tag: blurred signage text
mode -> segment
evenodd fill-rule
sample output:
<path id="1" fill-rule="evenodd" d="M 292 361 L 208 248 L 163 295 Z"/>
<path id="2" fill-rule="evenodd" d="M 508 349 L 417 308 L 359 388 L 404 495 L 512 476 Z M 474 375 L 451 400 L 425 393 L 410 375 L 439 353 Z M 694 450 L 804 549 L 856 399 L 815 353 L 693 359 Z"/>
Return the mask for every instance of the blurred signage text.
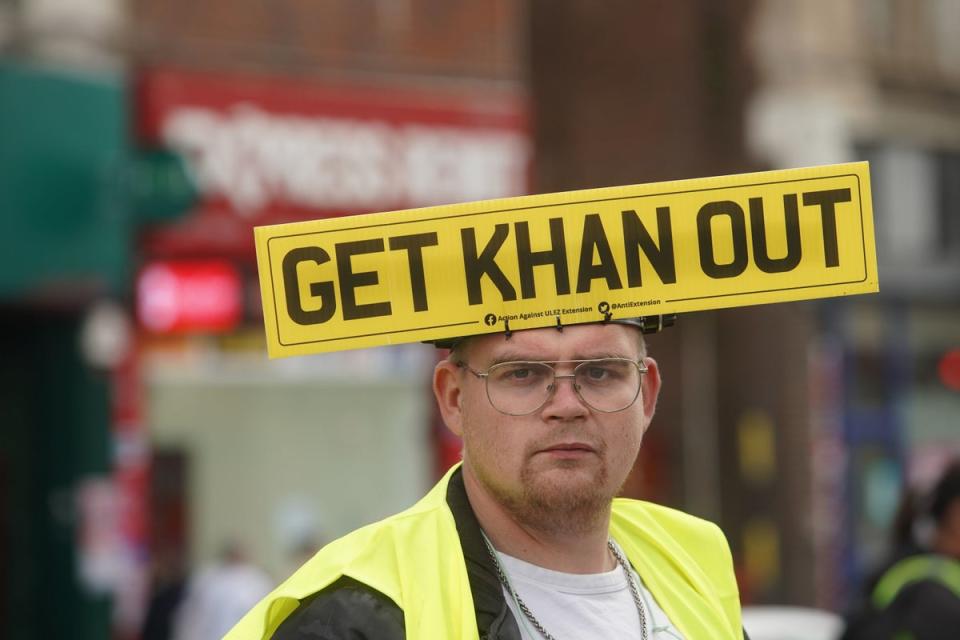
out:
<path id="1" fill-rule="evenodd" d="M 147 70 L 140 75 L 137 95 L 140 136 L 144 142 L 164 145 L 186 156 L 203 197 L 196 213 L 174 227 L 153 230 L 147 237 L 147 250 L 158 256 L 210 251 L 252 254 L 251 226 L 453 202 L 513 196 L 527 192 L 529 149 L 524 102 L 514 93 L 419 90 L 364 86 L 329 86 L 300 80 L 204 74 L 169 70 Z"/>

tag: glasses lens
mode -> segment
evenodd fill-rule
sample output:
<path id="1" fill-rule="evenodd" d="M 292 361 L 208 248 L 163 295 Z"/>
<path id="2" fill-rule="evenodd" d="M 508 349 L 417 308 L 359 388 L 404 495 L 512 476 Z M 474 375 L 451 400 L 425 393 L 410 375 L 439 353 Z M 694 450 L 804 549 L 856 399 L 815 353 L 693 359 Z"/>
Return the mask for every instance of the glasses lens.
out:
<path id="1" fill-rule="evenodd" d="M 639 394 L 641 379 L 640 369 L 634 361 L 623 359 L 601 359 L 582 363 L 574 369 L 575 382 L 582 399 L 594 409 L 604 412 L 615 412 L 627 408 L 635 401 Z"/>
<path id="2" fill-rule="evenodd" d="M 497 410 L 510 415 L 525 415 L 533 412 L 547 401 L 553 381 L 553 371 L 547 364 L 535 362 L 507 362 L 492 366 L 488 371 L 487 380 L 487 391 L 490 402 Z"/>

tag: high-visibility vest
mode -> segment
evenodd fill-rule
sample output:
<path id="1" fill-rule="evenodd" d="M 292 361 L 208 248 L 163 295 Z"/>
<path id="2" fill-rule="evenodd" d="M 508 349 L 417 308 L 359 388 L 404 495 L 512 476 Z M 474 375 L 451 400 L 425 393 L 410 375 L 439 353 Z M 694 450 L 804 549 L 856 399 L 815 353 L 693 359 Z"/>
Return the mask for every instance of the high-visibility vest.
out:
<path id="1" fill-rule="evenodd" d="M 410 509 L 355 531 L 327 545 L 255 607 L 225 636 L 225 640 L 257 640 L 270 638 L 283 620 L 297 608 L 299 601 L 323 589 L 342 576 L 348 576 L 386 595 L 403 610 L 407 640 L 479 639 L 468 575 L 453 515 L 446 502 L 447 484 L 455 466 L 428 494 Z M 610 532 L 666 614 L 687 640 L 742 640 L 739 597 L 729 549 L 722 532 L 713 524 L 672 509 L 635 500 L 614 499 Z"/>
<path id="2" fill-rule="evenodd" d="M 951 591 L 956 597 L 960 599 L 960 561 L 939 554 L 923 554 L 908 557 L 898 562 L 885 572 L 873 590 L 871 597 L 872 604 L 877 611 L 882 610 L 889 606 L 906 586 L 921 581 L 934 581 Z"/>

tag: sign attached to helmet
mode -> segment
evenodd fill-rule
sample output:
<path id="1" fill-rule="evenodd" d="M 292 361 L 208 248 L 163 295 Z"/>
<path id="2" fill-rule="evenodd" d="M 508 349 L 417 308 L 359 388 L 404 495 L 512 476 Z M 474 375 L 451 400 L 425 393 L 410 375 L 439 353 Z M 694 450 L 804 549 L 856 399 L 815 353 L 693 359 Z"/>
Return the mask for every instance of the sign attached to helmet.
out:
<path id="1" fill-rule="evenodd" d="M 868 163 L 847 164 L 528 196 L 262 227 L 254 229 L 269 354 L 277 357 L 585 322 L 875 292 L 878 288 Z"/>

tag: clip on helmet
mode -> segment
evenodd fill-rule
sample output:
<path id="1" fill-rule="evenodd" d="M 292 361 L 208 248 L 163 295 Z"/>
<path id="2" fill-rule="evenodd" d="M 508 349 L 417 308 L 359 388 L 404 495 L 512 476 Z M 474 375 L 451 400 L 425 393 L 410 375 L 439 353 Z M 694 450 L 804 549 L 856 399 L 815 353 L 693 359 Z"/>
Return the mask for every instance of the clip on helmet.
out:
<path id="1" fill-rule="evenodd" d="M 638 327 L 643 334 L 654 334 L 667 327 L 674 326 L 678 314 L 665 314 L 615 319 L 609 317 L 596 321 L 602 324 L 607 323 L 623 324 Z M 472 336 L 459 336 L 428 341 L 424 341 L 439 348 L 450 349 L 463 340 Z M 512 333 L 508 322 L 505 322 L 504 334 L 509 338 Z M 556 329 L 562 331 L 563 327 L 558 316 Z"/>

